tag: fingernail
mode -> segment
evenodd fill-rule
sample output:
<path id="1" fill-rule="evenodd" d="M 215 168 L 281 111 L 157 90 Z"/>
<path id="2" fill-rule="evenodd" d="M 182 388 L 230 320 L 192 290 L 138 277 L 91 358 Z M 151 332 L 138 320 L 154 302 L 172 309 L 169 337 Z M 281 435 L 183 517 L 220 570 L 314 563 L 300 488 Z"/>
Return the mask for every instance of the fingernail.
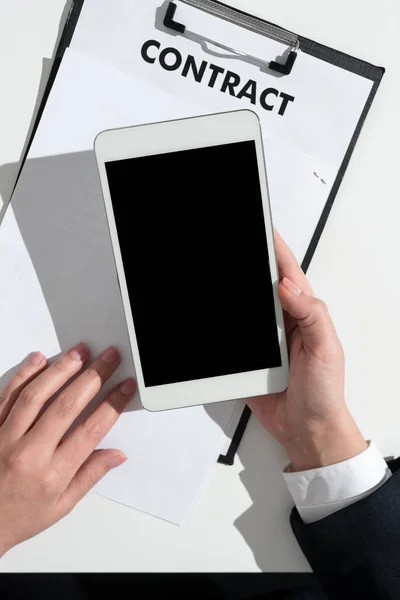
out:
<path id="1" fill-rule="evenodd" d="M 136 382 L 135 380 L 131 378 L 122 383 L 120 387 L 120 391 L 125 395 L 130 395 L 135 391 L 136 387 Z"/>
<path id="2" fill-rule="evenodd" d="M 32 365 L 37 366 L 42 362 L 44 358 L 43 354 L 39 352 L 35 352 L 30 356 L 29 360 Z"/>
<path id="3" fill-rule="evenodd" d="M 100 359 L 104 362 L 108 364 L 112 364 L 117 362 L 119 360 L 120 356 L 119 352 L 118 351 L 115 347 L 111 346 L 105 350 L 100 356 Z"/>
<path id="4" fill-rule="evenodd" d="M 70 350 L 69 354 L 70 356 L 73 360 L 82 361 L 86 360 L 89 356 L 89 350 L 88 346 L 84 343 L 80 343 L 72 349 Z"/>
<path id="5" fill-rule="evenodd" d="M 282 281 L 282 283 L 287 290 L 294 295 L 298 297 L 303 294 L 300 288 L 288 279 L 285 276 Z"/>
<path id="6" fill-rule="evenodd" d="M 126 455 L 122 453 L 115 454 L 117 455 L 112 456 L 107 459 L 107 464 L 108 468 L 113 469 L 114 469 L 120 466 L 127 461 L 127 457 Z"/>

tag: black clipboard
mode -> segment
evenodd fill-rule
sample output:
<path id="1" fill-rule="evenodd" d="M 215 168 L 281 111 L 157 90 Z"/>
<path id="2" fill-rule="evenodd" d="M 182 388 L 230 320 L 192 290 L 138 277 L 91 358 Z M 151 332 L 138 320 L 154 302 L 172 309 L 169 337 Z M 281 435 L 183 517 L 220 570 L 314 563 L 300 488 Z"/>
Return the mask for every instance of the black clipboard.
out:
<path id="1" fill-rule="evenodd" d="M 268 68 L 277 72 L 283 77 L 288 76 L 295 66 L 297 51 L 300 47 L 302 52 L 373 81 L 373 86 L 361 115 L 318 224 L 315 231 L 302 264 L 302 269 L 307 272 L 321 236 L 365 121 L 385 72 L 385 68 L 376 66 L 301 36 L 296 35 L 273 24 L 243 11 L 230 7 L 217 0 L 183 0 L 197 8 L 205 10 L 218 16 L 229 14 L 235 23 L 249 29 L 250 25 L 259 29 L 259 33 L 272 37 L 282 32 L 289 41 L 295 36 L 296 43 L 289 42 L 288 50 L 281 59 L 268 62 Z M 20 173 L 27 156 L 64 54 L 71 41 L 85 0 L 73 0 L 55 55 L 52 67 L 26 151 L 22 161 Z M 226 455 L 221 455 L 218 460 L 219 463 L 232 466 L 241 441 L 251 415 L 251 410 L 247 406 L 244 410 Z M 164 26 L 169 27 L 179 34 L 185 34 L 185 25 L 175 20 L 176 6 L 175 2 L 169 2 L 166 7 Z"/>

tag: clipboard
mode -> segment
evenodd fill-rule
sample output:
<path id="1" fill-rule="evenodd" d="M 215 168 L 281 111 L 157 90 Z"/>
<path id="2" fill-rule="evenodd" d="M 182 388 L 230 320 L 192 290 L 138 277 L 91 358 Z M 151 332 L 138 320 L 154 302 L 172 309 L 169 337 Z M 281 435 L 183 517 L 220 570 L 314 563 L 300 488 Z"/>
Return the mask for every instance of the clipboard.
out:
<path id="1" fill-rule="evenodd" d="M 237 9 L 232 8 L 216 0 L 178 0 L 181 2 L 215 17 L 240 26 L 251 32 L 266 36 L 285 44 L 286 48 L 281 57 L 264 57 L 248 55 L 240 50 L 219 44 L 218 40 L 206 40 L 194 31 L 188 31 L 184 22 L 180 20 L 179 8 L 176 2 L 167 2 L 163 4 L 163 24 L 172 34 L 186 36 L 194 42 L 205 41 L 245 59 L 255 61 L 264 69 L 268 69 L 281 78 L 288 77 L 296 67 L 296 62 L 299 49 L 304 53 L 370 80 L 373 84 L 369 95 L 362 112 L 319 221 L 315 230 L 301 266 L 306 273 L 316 249 L 365 121 L 386 69 L 368 63 L 281 28 L 269 22 Z M 22 168 L 34 137 L 66 48 L 70 45 L 85 0 L 73 0 L 56 53 L 48 81 L 21 167 Z M 220 455 L 218 462 L 230 466 L 234 464 L 234 459 L 252 413 L 247 406 L 244 410 L 226 455 Z"/>

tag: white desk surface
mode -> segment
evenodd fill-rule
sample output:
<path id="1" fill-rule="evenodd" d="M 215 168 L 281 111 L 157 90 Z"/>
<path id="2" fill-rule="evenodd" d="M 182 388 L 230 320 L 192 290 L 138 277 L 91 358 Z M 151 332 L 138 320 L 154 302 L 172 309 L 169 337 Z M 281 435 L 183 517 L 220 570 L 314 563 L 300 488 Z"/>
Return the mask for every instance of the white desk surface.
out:
<path id="1" fill-rule="evenodd" d="M 387 69 L 309 272 L 309 276 L 318 294 L 327 301 L 344 345 L 347 357 L 347 400 L 366 437 L 374 439 L 385 456 L 400 454 L 400 400 L 398 387 L 400 323 L 400 279 L 398 261 L 400 254 L 399 138 L 400 132 L 400 76 L 397 39 L 400 26 L 400 5 L 392 0 L 338 0 L 327 2 L 312 0 L 278 2 L 271 0 L 230 0 L 232 5 L 251 11 L 275 23 Z M 75 572 L 128 571 L 215 571 L 307 571 L 309 567 L 297 545 L 288 522 L 291 502 L 280 475 L 286 456 L 253 418 L 247 430 L 234 467 L 217 466 L 214 478 L 189 528 L 179 528 L 94 495 L 87 497 L 70 516 L 47 532 L 13 550 L 0 561 L 0 571 L 70 571 Z M 11 191 L 20 157 L 37 103 L 48 73 L 61 22 L 66 14 L 66 0 L 0 0 L 0 165 L 12 164 L 0 184 L 3 201 Z"/>

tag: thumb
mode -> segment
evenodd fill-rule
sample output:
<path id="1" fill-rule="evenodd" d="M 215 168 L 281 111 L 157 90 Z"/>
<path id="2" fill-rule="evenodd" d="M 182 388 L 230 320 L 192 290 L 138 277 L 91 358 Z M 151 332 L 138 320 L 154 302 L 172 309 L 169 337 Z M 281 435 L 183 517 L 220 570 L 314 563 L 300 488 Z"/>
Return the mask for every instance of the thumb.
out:
<path id="1" fill-rule="evenodd" d="M 332 345 L 332 341 L 337 339 L 336 332 L 332 321 L 325 303 L 311 295 L 303 292 L 298 286 L 285 277 L 280 284 L 279 289 L 279 295 L 283 308 L 295 321 L 300 330 L 303 342 L 311 351 L 324 348 L 328 348 Z"/>

